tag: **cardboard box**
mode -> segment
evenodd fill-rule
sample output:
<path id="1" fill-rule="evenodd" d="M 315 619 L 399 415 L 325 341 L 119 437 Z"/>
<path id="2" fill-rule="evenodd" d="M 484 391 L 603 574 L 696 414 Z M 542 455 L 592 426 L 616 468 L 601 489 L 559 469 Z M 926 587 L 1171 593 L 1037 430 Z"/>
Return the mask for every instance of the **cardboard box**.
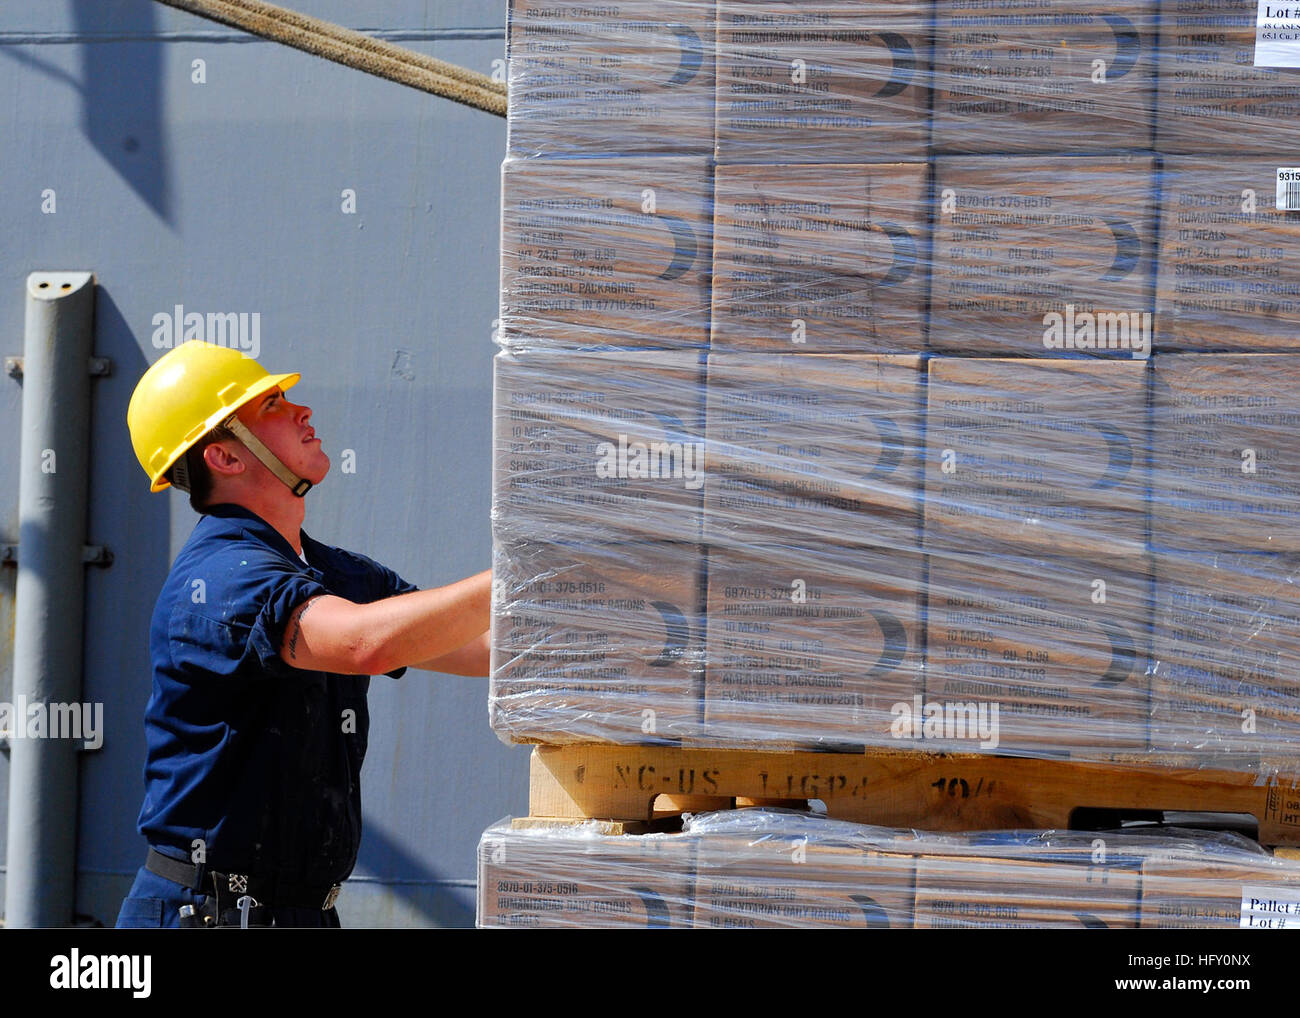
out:
<path id="1" fill-rule="evenodd" d="M 1101 928 L 1134 928 L 1137 924 L 1140 878 L 1135 868 L 1067 862 L 1046 862 L 960 856 L 918 856 L 916 863 L 916 900 L 915 929 Z"/>
<path id="2" fill-rule="evenodd" d="M 878 0 L 822 0 L 813 6 L 800 0 L 718 0 L 717 158 L 719 162 L 885 162 L 924 157 L 928 140 L 929 4 Z"/>
<path id="3" fill-rule="evenodd" d="M 708 359 L 707 406 L 708 476 L 705 487 L 705 538 L 713 543 L 739 545 L 774 539 L 916 547 L 920 517 L 920 480 L 924 443 L 923 396 L 924 366 L 920 357 L 883 355 L 786 355 L 714 353 Z"/>
<path id="4" fill-rule="evenodd" d="M 912 701 L 922 669 L 920 603 L 922 556 L 899 549 L 785 545 L 710 549 L 708 569 L 708 628 L 705 683 L 706 737 L 711 744 L 774 744 L 831 749 L 869 745 L 899 745 L 890 732 L 894 704 Z"/>
<path id="5" fill-rule="evenodd" d="M 723 166 L 717 170 L 713 295 L 712 348 L 800 352 L 902 352 L 923 350 L 927 286 L 927 167 L 923 164 L 880 164 L 872 165 L 788 165 Z"/>
<path id="6" fill-rule="evenodd" d="M 925 709 L 937 704 L 957 720 L 971 717 L 960 710 L 973 703 L 978 731 L 935 728 L 926 748 L 952 751 L 1087 756 L 1146 751 L 1151 612 L 1148 576 L 1143 558 L 1100 557 L 1089 561 L 1059 557 L 1021 557 L 1017 546 L 988 544 L 971 555 L 932 554 L 929 559 Z"/>
<path id="7" fill-rule="evenodd" d="M 1212 153 L 1226 149 L 1232 153 L 1275 153 L 1283 159 L 1277 165 L 1287 167 L 1296 142 L 1295 121 L 1300 95 L 1300 71 L 1286 68 L 1254 67 L 1257 0 L 1198 0 L 1165 6 L 1162 14 L 1156 144 L 1163 153 Z"/>
<path id="8" fill-rule="evenodd" d="M 1001 0 L 996 4 L 977 4 L 964 0 L 938 0 L 936 14 L 934 145 L 938 152 L 1081 152 L 1150 147 L 1156 60 L 1156 2 L 1143 2 L 1100 6 L 1083 0 Z"/>
<path id="9" fill-rule="evenodd" d="M 560 744 L 580 742 L 652 743 L 676 740 L 697 730 L 701 707 L 703 632 L 702 552 L 699 546 L 662 543 L 606 546 L 588 542 L 499 544 L 495 549 L 490 706 L 492 726 L 502 739 Z"/>
<path id="10" fill-rule="evenodd" d="M 712 836 L 701 838 L 698 854 L 694 918 L 697 929 L 805 928 L 872 929 L 907 928 L 911 927 L 913 858 L 826 843 L 815 837 L 767 836 L 759 840 Z"/>
<path id="11" fill-rule="evenodd" d="M 1164 159 L 1162 178 L 1161 256 L 1159 261 L 1156 349 L 1282 351 L 1300 349 L 1300 218 L 1276 209 L 1276 159 L 1226 159 L 1220 156 L 1177 156 Z"/>
<path id="12" fill-rule="evenodd" d="M 1146 860 L 1142 866 L 1141 929 L 1189 929 L 1234 928 L 1267 929 L 1300 928 L 1300 871 L 1295 864 L 1261 854 L 1254 865 L 1237 862 L 1213 862 L 1186 853 L 1163 858 L 1159 856 Z"/>
<path id="13" fill-rule="evenodd" d="M 499 353 L 494 361 L 494 434 L 493 531 L 497 542 L 556 540 L 626 541 L 641 538 L 693 542 L 699 539 L 705 478 L 703 359 L 696 353 L 651 351 L 637 352 L 528 351 Z"/>
<path id="14" fill-rule="evenodd" d="M 689 928 L 692 921 L 692 882 L 696 839 L 675 835 L 608 836 L 577 828 L 513 831 L 506 823 L 485 830 L 478 847 L 478 927 L 483 928 Z"/>
<path id="15" fill-rule="evenodd" d="M 1152 736 L 1154 749 L 1212 757 L 1229 754 L 1269 758 L 1292 757 L 1291 771 L 1298 770 L 1300 730 L 1300 556 L 1267 554 L 1184 555 L 1167 552 L 1156 559 Z"/>
<path id="16" fill-rule="evenodd" d="M 927 548 L 976 553 L 984 542 L 1013 542 L 1039 552 L 1096 557 L 1105 554 L 1139 554 L 1145 549 L 1147 472 L 1146 363 L 1090 360 L 1048 361 L 936 358 L 929 362 L 924 540 Z"/>
<path id="17" fill-rule="evenodd" d="M 597 5 L 551 0 L 511 0 L 508 27 L 510 82 L 509 151 L 515 155 L 562 154 L 713 153 L 715 31 L 713 5 L 692 0 L 618 0 L 617 4 Z"/>
<path id="18" fill-rule="evenodd" d="M 575 160 L 506 160 L 502 175 L 501 339 L 507 347 L 554 345 L 588 347 L 703 347 L 709 333 L 712 214 L 710 169 L 704 159 L 647 157 Z"/>
<path id="19" fill-rule="evenodd" d="M 1265 354 L 1198 354 L 1160 356 L 1153 371 L 1153 416 L 1152 541 L 1157 548 L 1196 551 L 1209 549 L 1287 552 L 1300 550 L 1300 448 L 1293 437 L 1300 420 L 1300 356 Z"/>
<path id="20" fill-rule="evenodd" d="M 1154 212 L 1151 158 L 1130 155 L 1104 157 L 1018 157 L 941 159 L 936 162 L 934 259 L 929 339 L 931 348 L 951 352 L 1035 356 L 1145 357 L 1151 350 L 1150 284 L 1154 265 Z"/>

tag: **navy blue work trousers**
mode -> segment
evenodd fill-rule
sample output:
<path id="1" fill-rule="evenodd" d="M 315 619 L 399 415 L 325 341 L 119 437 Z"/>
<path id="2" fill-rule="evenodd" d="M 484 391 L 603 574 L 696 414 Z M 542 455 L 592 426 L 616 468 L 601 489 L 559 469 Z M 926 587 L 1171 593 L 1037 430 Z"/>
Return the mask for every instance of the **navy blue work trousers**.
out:
<path id="1" fill-rule="evenodd" d="M 179 928 L 179 911 L 182 905 L 189 904 L 200 910 L 206 900 L 205 896 L 140 867 L 128 896 L 123 901 L 116 923 L 116 928 Z M 320 928 L 339 928 L 341 924 L 335 907 L 328 910 L 278 907 L 272 910 L 273 925 L 277 927 Z"/>

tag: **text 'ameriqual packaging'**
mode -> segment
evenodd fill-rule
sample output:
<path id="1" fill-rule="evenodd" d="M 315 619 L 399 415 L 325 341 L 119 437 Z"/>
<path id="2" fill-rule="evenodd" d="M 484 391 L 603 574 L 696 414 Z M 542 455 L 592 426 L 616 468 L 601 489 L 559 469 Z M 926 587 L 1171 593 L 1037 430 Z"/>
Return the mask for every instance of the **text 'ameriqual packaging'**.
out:
<path id="1" fill-rule="evenodd" d="M 926 209 L 928 170 L 924 164 L 880 164 L 872 165 L 763 165 L 718 167 L 716 184 L 712 348 L 795 352 L 920 352 L 924 347 L 928 236 Z"/>

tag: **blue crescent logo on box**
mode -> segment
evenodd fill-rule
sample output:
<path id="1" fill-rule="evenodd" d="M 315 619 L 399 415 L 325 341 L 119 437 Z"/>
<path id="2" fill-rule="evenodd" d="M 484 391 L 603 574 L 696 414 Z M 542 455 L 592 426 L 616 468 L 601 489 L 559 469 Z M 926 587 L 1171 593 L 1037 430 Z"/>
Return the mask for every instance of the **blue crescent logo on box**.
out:
<path id="1" fill-rule="evenodd" d="M 874 95 L 879 98 L 893 97 L 903 92 L 912 82 L 916 67 L 915 51 L 905 37 L 900 34 L 892 32 L 878 32 L 877 35 L 890 51 L 893 64 L 889 77 Z"/>
<path id="2" fill-rule="evenodd" d="M 1141 55 L 1141 43 L 1139 34 L 1130 21 L 1122 16 L 1101 14 L 1101 16 L 1108 24 L 1115 37 L 1116 45 L 1116 56 L 1114 62 L 1107 71 L 1106 78 L 1108 82 L 1122 77 L 1135 67 Z"/>

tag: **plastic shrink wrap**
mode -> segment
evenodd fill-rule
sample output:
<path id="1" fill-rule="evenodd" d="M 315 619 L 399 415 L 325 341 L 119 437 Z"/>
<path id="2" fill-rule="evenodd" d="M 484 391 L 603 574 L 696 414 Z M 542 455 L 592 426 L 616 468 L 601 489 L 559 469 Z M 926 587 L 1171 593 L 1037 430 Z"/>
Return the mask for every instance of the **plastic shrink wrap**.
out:
<path id="1" fill-rule="evenodd" d="M 607 4 L 514 0 L 509 21 L 511 112 L 503 185 L 501 310 L 495 380 L 493 725 L 505 740 L 843 748 L 923 744 L 923 748 L 1294 772 L 1300 737 L 1300 441 L 1300 169 L 1288 169 L 1299 151 L 1300 53 L 1257 54 L 1254 0 L 907 2 L 856 0 L 631 0 Z"/>
<path id="2" fill-rule="evenodd" d="M 902 928 L 1293 928 L 1300 924 L 1300 863 L 1274 857 L 1238 835 L 1172 830 L 1103 832 L 1007 831 L 941 835 L 866 826 L 776 810 L 737 810 L 689 817 L 679 833 L 628 835 L 601 834 L 597 826 L 515 829 L 506 821 L 486 830 L 480 842 L 478 924 L 482 927 L 768 928 L 773 927 Z"/>

